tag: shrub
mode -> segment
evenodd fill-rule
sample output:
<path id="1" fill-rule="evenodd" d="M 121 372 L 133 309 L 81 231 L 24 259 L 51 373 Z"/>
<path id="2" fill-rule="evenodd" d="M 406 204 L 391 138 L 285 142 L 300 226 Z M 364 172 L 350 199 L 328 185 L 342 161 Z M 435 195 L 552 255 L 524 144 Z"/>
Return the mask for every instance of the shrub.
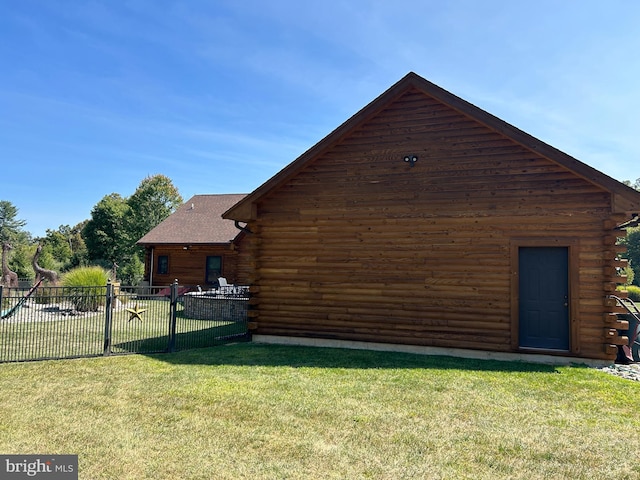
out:
<path id="1" fill-rule="evenodd" d="M 79 267 L 69 271 L 62 277 L 62 285 L 66 287 L 85 286 L 104 286 L 107 284 L 109 272 L 101 267 L 93 266 L 88 267 Z"/>
<path id="2" fill-rule="evenodd" d="M 630 265 L 627 265 L 623 270 L 624 275 L 627 277 L 625 284 L 626 285 L 631 285 L 634 283 L 635 273 L 633 269 Z"/>
<path id="3" fill-rule="evenodd" d="M 640 287 L 633 285 L 629 285 L 625 287 L 625 289 L 628 293 L 628 298 L 635 302 L 640 302 Z"/>
<path id="4" fill-rule="evenodd" d="M 136 285 L 143 279 L 144 273 L 144 262 L 142 262 L 138 256 L 134 254 L 128 261 L 124 263 L 123 267 L 118 271 L 118 275 L 123 285 Z"/>
<path id="5" fill-rule="evenodd" d="M 65 293 L 70 296 L 70 300 L 77 311 L 97 311 L 99 307 L 105 305 L 105 292 L 104 288 L 108 280 L 108 271 L 100 267 L 92 266 L 94 267 L 78 267 L 66 273 L 62 278 L 62 284 L 65 289 Z"/>

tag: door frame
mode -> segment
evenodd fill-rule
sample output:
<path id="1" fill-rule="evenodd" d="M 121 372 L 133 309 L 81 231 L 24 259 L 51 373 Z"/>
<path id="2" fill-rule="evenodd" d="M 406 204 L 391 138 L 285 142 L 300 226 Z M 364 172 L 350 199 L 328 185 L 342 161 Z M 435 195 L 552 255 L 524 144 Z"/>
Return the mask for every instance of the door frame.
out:
<path id="1" fill-rule="evenodd" d="M 532 351 L 550 353 L 566 353 L 567 351 L 552 350 L 522 347 L 519 344 L 519 281 L 520 277 L 519 266 L 519 247 L 566 247 L 568 251 L 568 270 L 567 274 L 569 297 L 568 315 L 569 327 L 569 353 L 577 355 L 580 351 L 578 323 L 579 301 L 579 238 L 575 237 L 524 237 L 522 238 L 512 238 L 510 245 L 510 262 L 511 270 L 510 293 L 511 327 L 511 347 L 513 351 Z"/>

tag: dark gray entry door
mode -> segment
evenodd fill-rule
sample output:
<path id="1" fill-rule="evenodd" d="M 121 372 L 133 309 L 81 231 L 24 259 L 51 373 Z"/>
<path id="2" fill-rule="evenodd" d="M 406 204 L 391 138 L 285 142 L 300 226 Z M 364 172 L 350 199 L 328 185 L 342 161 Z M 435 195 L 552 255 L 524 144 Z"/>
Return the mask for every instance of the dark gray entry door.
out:
<path id="1" fill-rule="evenodd" d="M 523 347 L 549 349 L 569 350 L 569 314 L 568 247 L 520 247 L 519 252 L 519 346 Z"/>

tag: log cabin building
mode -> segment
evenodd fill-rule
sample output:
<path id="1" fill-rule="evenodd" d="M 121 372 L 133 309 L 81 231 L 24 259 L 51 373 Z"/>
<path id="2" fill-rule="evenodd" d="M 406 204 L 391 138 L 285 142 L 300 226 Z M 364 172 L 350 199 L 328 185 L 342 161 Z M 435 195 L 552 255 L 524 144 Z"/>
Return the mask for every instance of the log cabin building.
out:
<path id="1" fill-rule="evenodd" d="M 298 338 L 405 345 L 611 360 L 615 358 L 618 344 L 626 343 L 616 305 L 608 297 L 622 281 L 619 239 L 626 232 L 615 228 L 640 210 L 640 193 L 416 75 L 410 73 L 284 169 L 224 213 L 223 218 L 245 224 L 248 232 L 242 242 L 250 261 L 246 281 L 252 285 L 252 323 L 256 339 Z M 203 256 L 192 264 L 203 272 Z M 166 253 L 181 253 L 179 243 Z"/>
<path id="2" fill-rule="evenodd" d="M 205 289 L 213 287 L 221 276 L 226 278 L 229 283 L 247 283 L 248 260 L 243 257 L 241 243 L 245 233 L 235 226 L 233 221 L 222 219 L 221 214 L 245 196 L 245 194 L 220 194 L 218 195 L 195 195 L 136 243 L 145 247 L 145 283 L 152 286 L 167 286 L 177 279 L 180 285 L 191 286 L 199 285 Z"/>

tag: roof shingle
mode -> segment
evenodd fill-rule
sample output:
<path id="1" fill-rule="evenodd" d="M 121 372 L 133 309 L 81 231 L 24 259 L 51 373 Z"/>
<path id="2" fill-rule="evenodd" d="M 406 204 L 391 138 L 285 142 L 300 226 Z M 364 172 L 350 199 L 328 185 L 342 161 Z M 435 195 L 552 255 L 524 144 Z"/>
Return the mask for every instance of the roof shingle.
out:
<path id="1" fill-rule="evenodd" d="M 222 214 L 246 196 L 246 194 L 213 194 L 211 195 L 195 195 L 168 217 L 139 240 L 137 244 L 141 245 L 162 244 L 196 244 L 229 243 L 241 232 L 235 226 L 233 220 L 222 219 Z"/>

